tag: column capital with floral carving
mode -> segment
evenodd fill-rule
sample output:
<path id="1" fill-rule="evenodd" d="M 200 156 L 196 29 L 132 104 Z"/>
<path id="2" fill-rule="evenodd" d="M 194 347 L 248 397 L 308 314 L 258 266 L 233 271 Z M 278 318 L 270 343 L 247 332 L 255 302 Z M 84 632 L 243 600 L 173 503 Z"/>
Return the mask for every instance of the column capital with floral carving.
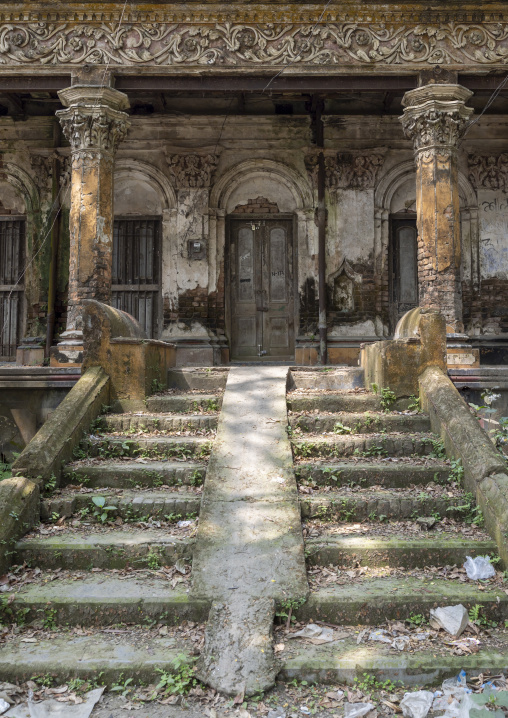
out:
<path id="1" fill-rule="evenodd" d="M 73 156 L 98 154 L 113 157 L 121 141 L 125 138 L 130 124 L 128 115 L 124 112 L 129 106 L 129 101 L 127 95 L 113 88 L 83 85 L 75 85 L 58 92 L 60 99 L 66 108 L 56 112 L 64 133 L 71 146 Z"/>
<path id="2" fill-rule="evenodd" d="M 427 152 L 431 150 L 438 150 L 445 153 L 455 151 L 462 136 L 469 122 L 473 109 L 464 106 L 473 93 L 462 85 L 444 84 L 429 84 L 406 92 L 403 98 L 402 103 L 405 108 L 401 121 L 405 135 L 413 141 L 415 153 Z"/>

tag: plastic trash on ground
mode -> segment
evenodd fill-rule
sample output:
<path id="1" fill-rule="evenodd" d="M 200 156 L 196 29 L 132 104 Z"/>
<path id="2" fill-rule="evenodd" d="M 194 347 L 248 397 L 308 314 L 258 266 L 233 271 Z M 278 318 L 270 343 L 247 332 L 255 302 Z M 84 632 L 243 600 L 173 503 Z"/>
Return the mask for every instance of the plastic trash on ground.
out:
<path id="1" fill-rule="evenodd" d="M 367 715 L 370 711 L 374 709 L 374 705 L 370 703 L 350 703 L 346 702 L 344 705 L 344 718 L 360 718 L 363 716 Z"/>
<path id="2" fill-rule="evenodd" d="M 329 627 L 325 627 L 310 623 L 298 632 L 289 635 L 288 638 L 304 638 L 310 640 L 317 645 L 324 643 L 333 642 L 333 629 Z"/>
<path id="3" fill-rule="evenodd" d="M 458 638 L 466 628 L 469 622 L 468 610 L 461 604 L 454 606 L 448 606 L 430 610 L 430 621 L 450 634 Z"/>
<path id="4" fill-rule="evenodd" d="M 396 649 L 400 651 L 404 651 L 409 647 L 410 643 L 410 638 L 407 636 L 398 636 L 391 642 L 391 647 Z"/>
<path id="5" fill-rule="evenodd" d="M 426 718 L 433 703 L 434 697 L 434 693 L 422 690 L 417 692 L 409 693 L 405 693 L 404 697 L 400 704 L 404 718 Z"/>
<path id="6" fill-rule="evenodd" d="M 5 714 L 5 718 L 89 718 L 96 704 L 100 699 L 105 689 L 103 687 L 89 692 L 84 695 L 84 702 L 80 704 L 75 705 L 65 702 L 59 702 L 53 699 L 45 700 L 39 703 L 34 703 L 29 697 L 28 706 L 26 703 L 15 707 Z"/>
<path id="7" fill-rule="evenodd" d="M 489 556 L 478 556 L 473 559 L 472 557 L 466 555 L 466 560 L 463 567 L 466 571 L 467 577 L 472 580 L 476 580 L 487 579 L 495 576 L 495 567 L 491 564 Z"/>
<path id="8" fill-rule="evenodd" d="M 381 629 L 377 629 L 379 630 L 371 631 L 369 635 L 368 640 L 373 641 L 377 641 L 391 644 L 393 639 L 386 635 L 385 630 Z"/>

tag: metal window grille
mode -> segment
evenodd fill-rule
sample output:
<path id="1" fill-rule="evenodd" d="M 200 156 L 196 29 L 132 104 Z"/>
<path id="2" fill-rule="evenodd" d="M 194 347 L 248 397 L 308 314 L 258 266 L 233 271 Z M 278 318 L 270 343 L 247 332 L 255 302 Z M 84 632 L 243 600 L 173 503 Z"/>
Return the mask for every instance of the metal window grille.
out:
<path id="1" fill-rule="evenodd" d="M 0 218 L 0 360 L 10 360 L 15 358 L 16 348 L 21 338 L 23 318 L 24 280 L 20 279 L 23 271 L 25 255 L 25 219 Z"/>
<path id="2" fill-rule="evenodd" d="M 137 218 L 133 219 L 116 219 L 114 225 L 112 280 L 112 306 L 127 312 L 136 318 L 151 338 L 156 337 L 158 333 L 160 297 L 160 250 L 161 220 L 152 218 Z"/>

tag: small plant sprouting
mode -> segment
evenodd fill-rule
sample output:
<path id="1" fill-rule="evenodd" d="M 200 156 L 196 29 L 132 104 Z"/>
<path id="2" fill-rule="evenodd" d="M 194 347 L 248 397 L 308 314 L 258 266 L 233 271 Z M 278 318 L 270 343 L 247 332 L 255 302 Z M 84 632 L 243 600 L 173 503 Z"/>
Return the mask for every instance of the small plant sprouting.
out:
<path id="1" fill-rule="evenodd" d="M 196 658 L 190 659 L 180 652 L 172 661 L 174 671 L 168 672 L 162 669 L 156 669 L 160 676 L 160 680 L 157 686 L 158 691 L 163 691 L 164 695 L 184 695 L 197 685 L 197 680 L 195 677 L 195 666 L 192 664 L 197 660 Z"/>
<path id="2" fill-rule="evenodd" d="M 414 395 L 413 395 L 409 397 L 409 401 L 408 410 L 411 411 L 415 411 L 419 413 L 421 412 L 420 398 Z"/>
<path id="3" fill-rule="evenodd" d="M 279 611 L 277 611 L 275 615 L 280 619 L 280 623 L 285 623 L 288 631 L 290 624 L 296 622 L 296 619 L 293 615 L 294 612 L 304 605 L 306 601 L 305 597 L 294 599 L 286 599 L 281 602 Z"/>
<path id="4" fill-rule="evenodd" d="M 106 506 L 106 498 L 101 496 L 96 497 L 92 497 L 92 501 L 94 505 L 93 513 L 93 517 L 98 520 L 103 524 L 107 522 L 112 520 L 110 513 L 117 510 L 117 506 Z"/>
<path id="5" fill-rule="evenodd" d="M 388 412 L 396 401 L 397 397 L 395 393 L 387 387 L 380 387 L 375 383 L 371 384 L 372 391 L 380 396 L 380 401 L 383 412 Z"/>
<path id="6" fill-rule="evenodd" d="M 341 435 L 348 434 L 352 433 L 352 428 L 343 424 L 340 421 L 335 423 L 333 430 L 334 433 L 337 434 Z"/>
<path id="7" fill-rule="evenodd" d="M 450 483 L 454 482 L 461 486 L 463 481 L 464 473 L 464 469 L 462 463 L 460 459 L 456 459 L 451 461 L 451 468 L 448 480 Z"/>
<path id="8" fill-rule="evenodd" d="M 443 442 L 441 438 L 431 439 L 432 450 L 429 456 L 433 458 L 441 459 L 442 458 L 446 458 L 446 450 Z"/>
<path id="9" fill-rule="evenodd" d="M 409 618 L 406 619 L 409 623 L 415 626 L 421 626 L 427 623 L 427 621 L 424 615 L 423 614 L 419 614 L 411 613 L 409 617 Z"/>

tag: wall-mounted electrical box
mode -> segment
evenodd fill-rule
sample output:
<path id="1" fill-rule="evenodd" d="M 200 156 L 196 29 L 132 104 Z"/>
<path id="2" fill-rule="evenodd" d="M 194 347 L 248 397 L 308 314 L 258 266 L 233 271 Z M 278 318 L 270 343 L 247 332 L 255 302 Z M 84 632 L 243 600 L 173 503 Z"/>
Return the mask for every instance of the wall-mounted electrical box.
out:
<path id="1" fill-rule="evenodd" d="M 188 241 L 188 258 L 192 260 L 202 260 L 206 258 L 206 246 L 205 242 L 201 239 L 193 239 Z"/>

